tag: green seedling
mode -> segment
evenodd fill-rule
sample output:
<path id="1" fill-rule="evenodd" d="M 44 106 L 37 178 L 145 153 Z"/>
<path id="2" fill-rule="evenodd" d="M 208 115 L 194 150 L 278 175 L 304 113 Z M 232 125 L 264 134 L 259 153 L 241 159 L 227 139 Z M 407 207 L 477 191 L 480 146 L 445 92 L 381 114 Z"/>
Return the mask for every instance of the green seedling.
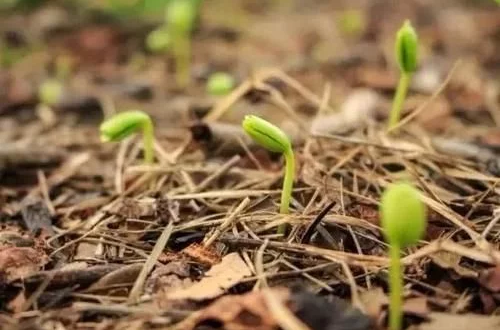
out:
<path id="1" fill-rule="evenodd" d="M 179 87 L 184 88 L 189 84 L 190 80 L 191 43 L 191 35 L 195 24 L 197 13 L 197 4 L 189 0 L 171 0 L 167 8 L 167 15 L 168 31 L 172 39 L 172 43 L 176 66 L 176 80 Z"/>
<path id="2" fill-rule="evenodd" d="M 361 10 L 351 9 L 353 10 L 347 10 L 341 13 L 338 20 L 338 24 L 339 28 L 345 35 L 357 37 L 357 36 L 361 35 L 366 28 L 366 19 Z"/>
<path id="3" fill-rule="evenodd" d="M 389 185 L 383 194 L 380 206 L 381 224 L 384 230 L 386 239 L 389 244 L 390 265 L 389 274 L 390 296 L 390 307 L 389 322 L 390 330 L 400 330 L 402 325 L 403 283 L 403 272 L 400 259 L 401 255 L 401 249 L 416 244 L 423 235 L 426 227 L 426 208 L 420 198 L 418 190 L 408 183 L 397 183 Z"/>
<path id="4" fill-rule="evenodd" d="M 280 206 L 280 214 L 286 214 L 289 212 L 289 206 L 292 194 L 295 171 L 295 158 L 290 140 L 286 134 L 279 128 L 259 117 L 251 115 L 247 115 L 244 119 L 242 125 L 246 133 L 257 143 L 272 152 L 280 153 L 284 155 L 286 164 Z M 278 229 L 278 234 L 284 234 L 286 227 L 285 225 L 281 225 Z"/>
<path id="5" fill-rule="evenodd" d="M 234 78 L 230 74 L 222 72 L 218 72 L 211 75 L 208 80 L 206 88 L 208 93 L 215 96 L 222 96 L 228 94 L 234 88 L 235 82 Z"/>
<path id="6" fill-rule="evenodd" d="M 144 160 L 146 164 L 152 164 L 154 160 L 154 128 L 153 123 L 149 115 L 141 111 L 125 111 L 117 114 L 103 122 L 100 127 L 100 136 L 102 142 L 110 142 L 119 141 L 129 136 L 139 130 L 142 130 L 143 138 Z"/>
<path id="7" fill-rule="evenodd" d="M 407 20 L 398 32 L 396 38 L 395 48 L 397 60 L 401 71 L 400 77 L 393 103 L 389 119 L 389 130 L 392 130 L 399 122 L 404 101 L 406 97 L 413 73 L 416 71 L 418 62 L 417 60 L 418 46 L 418 37 L 416 32 L 412 26 L 409 20 Z"/>
<path id="8" fill-rule="evenodd" d="M 60 101 L 62 97 L 63 89 L 61 82 L 59 80 L 51 78 L 52 79 L 48 79 L 41 83 L 38 90 L 38 97 L 40 101 L 43 105 L 51 107 L 55 105 Z"/>
<path id="9" fill-rule="evenodd" d="M 149 33 L 146 39 L 146 45 L 149 51 L 153 53 L 164 53 L 171 47 L 172 41 L 170 36 L 166 27 L 161 27 L 154 30 Z"/>

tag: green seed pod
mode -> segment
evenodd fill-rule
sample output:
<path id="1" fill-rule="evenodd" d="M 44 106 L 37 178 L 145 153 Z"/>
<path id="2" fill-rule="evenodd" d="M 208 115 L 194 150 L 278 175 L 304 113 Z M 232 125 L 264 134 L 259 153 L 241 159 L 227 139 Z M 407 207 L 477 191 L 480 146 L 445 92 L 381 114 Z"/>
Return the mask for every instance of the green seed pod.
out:
<path id="1" fill-rule="evenodd" d="M 382 228 L 384 229 L 386 237 L 389 243 L 403 248 L 417 243 L 424 233 L 426 226 L 426 209 L 424 204 L 420 199 L 418 190 L 408 183 L 396 183 L 388 186 L 382 197 L 380 208 L 381 220 Z"/>
<path id="2" fill-rule="evenodd" d="M 102 123 L 100 127 L 100 136 L 102 142 L 106 142 L 119 141 L 132 134 L 139 130 L 144 129 L 145 126 L 150 125 L 151 121 L 150 117 L 145 113 L 141 111 L 126 111 L 117 114 Z"/>
<path id="3" fill-rule="evenodd" d="M 156 53 L 161 53 L 167 51 L 170 47 L 172 42 L 169 34 L 166 28 L 163 27 L 158 29 L 151 31 L 148 35 L 146 39 L 146 45 L 149 51 Z"/>
<path id="4" fill-rule="evenodd" d="M 418 51 L 418 37 L 416 32 L 412 26 L 409 20 L 406 20 L 403 25 L 398 32 L 396 38 L 396 44 L 395 44 L 397 60 L 401 70 L 406 73 L 412 73 L 416 71 L 418 63 L 417 59 Z"/>
<path id="5" fill-rule="evenodd" d="M 58 80 L 54 79 L 50 79 L 43 82 L 40 86 L 38 92 L 38 96 L 40 101 L 44 104 L 49 106 L 53 106 L 57 104 L 61 100 L 63 89 L 62 84 Z"/>
<path id="6" fill-rule="evenodd" d="M 207 85 L 207 92 L 212 95 L 219 96 L 225 95 L 229 93 L 234 88 L 235 82 L 234 78 L 230 74 L 222 72 L 218 72 L 211 75 L 208 80 Z"/>
<path id="7" fill-rule="evenodd" d="M 196 8 L 192 1 L 188 0 L 172 0 L 167 9 L 167 22 L 174 32 L 179 33 L 189 33 L 193 28 L 196 18 Z"/>
<path id="8" fill-rule="evenodd" d="M 258 144 L 273 152 L 284 153 L 291 150 L 291 144 L 289 139 L 285 133 L 281 129 L 261 118 L 253 115 L 247 115 L 244 119 L 242 125 L 247 134 L 251 136 Z"/>

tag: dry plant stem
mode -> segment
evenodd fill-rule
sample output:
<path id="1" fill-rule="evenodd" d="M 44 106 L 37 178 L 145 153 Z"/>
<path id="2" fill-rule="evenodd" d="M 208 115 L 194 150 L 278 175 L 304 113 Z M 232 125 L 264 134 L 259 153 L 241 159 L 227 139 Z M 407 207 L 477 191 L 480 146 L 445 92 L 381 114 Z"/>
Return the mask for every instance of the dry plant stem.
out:
<path id="1" fill-rule="evenodd" d="M 401 263 L 400 256 L 400 249 L 399 245 L 393 243 L 389 245 L 390 259 L 391 260 L 389 273 L 390 293 L 390 301 L 389 326 L 390 330 L 400 330 L 402 322 L 402 305 L 403 301 L 402 297 L 403 281 L 403 276 Z"/>
<path id="2" fill-rule="evenodd" d="M 224 221 L 215 231 L 212 236 L 209 237 L 204 243 L 204 247 L 208 247 L 209 246 L 225 231 L 226 231 L 240 213 L 247 207 L 250 202 L 250 200 L 247 196 L 238 206 Z"/>
<path id="3" fill-rule="evenodd" d="M 128 300 L 129 303 L 135 303 L 137 300 L 140 294 L 147 276 L 153 268 L 161 253 L 165 247 L 172 232 L 173 228 L 173 222 L 168 222 L 170 223 L 166 226 L 145 263 L 134 284 L 130 292 Z"/>
<path id="4" fill-rule="evenodd" d="M 403 106 L 403 104 L 407 94 L 411 79 L 411 74 L 409 73 L 402 72 L 401 75 L 396 92 L 393 102 L 391 111 L 389 119 L 389 125 L 388 130 L 392 129 L 399 123 Z"/>

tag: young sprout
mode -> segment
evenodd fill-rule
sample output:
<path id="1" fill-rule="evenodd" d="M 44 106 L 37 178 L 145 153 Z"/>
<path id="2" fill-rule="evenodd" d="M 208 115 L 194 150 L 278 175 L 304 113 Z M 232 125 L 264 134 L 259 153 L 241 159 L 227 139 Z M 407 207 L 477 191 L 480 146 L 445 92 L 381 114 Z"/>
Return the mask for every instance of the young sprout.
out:
<path id="1" fill-rule="evenodd" d="M 146 48 L 153 53 L 163 53 L 167 51 L 170 47 L 172 42 L 171 43 L 171 38 L 166 27 L 161 27 L 154 30 L 149 33 L 146 39 Z"/>
<path id="2" fill-rule="evenodd" d="M 212 95 L 217 96 L 222 96 L 228 94 L 234 88 L 235 82 L 234 78 L 230 74 L 222 72 L 213 73 L 209 78 L 207 82 L 207 92 Z"/>
<path id="3" fill-rule="evenodd" d="M 60 81 L 56 79 L 48 79 L 41 83 L 38 90 L 38 97 L 40 101 L 43 105 L 51 107 L 57 104 L 61 100 L 63 89 L 62 85 Z"/>
<path id="4" fill-rule="evenodd" d="M 292 194 L 295 171 L 295 158 L 290 140 L 286 134 L 279 128 L 259 117 L 251 115 L 247 115 L 244 119 L 242 125 L 247 134 L 260 145 L 272 152 L 281 153 L 284 155 L 286 164 L 280 206 L 280 214 L 286 214 L 289 212 L 289 206 Z M 278 234 L 284 234 L 286 228 L 285 225 L 281 225 L 278 229 Z"/>
<path id="5" fill-rule="evenodd" d="M 380 205 L 381 225 L 384 230 L 386 239 L 389 244 L 390 264 L 389 275 L 390 297 L 390 309 L 389 320 L 390 330 L 400 330 L 402 325 L 403 281 L 403 272 L 400 260 L 401 249 L 416 244 L 423 235 L 426 227 L 426 208 L 419 196 L 418 190 L 408 183 L 396 183 L 388 186 L 383 194 Z"/>
<path id="6" fill-rule="evenodd" d="M 406 20 L 401 28 L 398 32 L 396 38 L 395 48 L 397 60 L 401 71 L 400 78 L 394 98 L 389 119 L 389 130 L 393 129 L 398 123 L 400 119 L 402 107 L 410 84 L 411 78 L 417 67 L 418 39 L 417 33 L 412 26 L 409 20 Z"/>
<path id="7" fill-rule="evenodd" d="M 361 35 L 366 28 L 366 19 L 362 11 L 354 9 L 347 10 L 342 12 L 338 20 L 338 25 L 341 31 L 346 35 L 356 37 Z"/>
<path id="8" fill-rule="evenodd" d="M 104 121 L 100 127 L 100 136 L 102 142 L 106 142 L 119 141 L 125 138 L 139 130 L 142 130 L 143 136 L 144 160 L 146 164 L 152 164 L 154 160 L 154 147 L 153 143 L 154 135 L 154 129 L 152 121 L 149 115 L 141 111 L 128 111 L 119 113 Z"/>
<path id="9" fill-rule="evenodd" d="M 169 32 L 172 39 L 172 43 L 176 66 L 176 78 L 178 86 L 184 88 L 189 84 L 190 78 L 191 45 L 190 37 L 195 24 L 197 13 L 197 4 L 190 0 L 171 0 L 167 8 L 167 20 Z"/>

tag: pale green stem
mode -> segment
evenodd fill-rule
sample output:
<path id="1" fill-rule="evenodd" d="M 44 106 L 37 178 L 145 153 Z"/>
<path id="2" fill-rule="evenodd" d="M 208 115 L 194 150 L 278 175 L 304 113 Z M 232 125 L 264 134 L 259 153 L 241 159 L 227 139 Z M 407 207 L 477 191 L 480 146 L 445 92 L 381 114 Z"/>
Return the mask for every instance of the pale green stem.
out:
<path id="1" fill-rule="evenodd" d="M 403 288 L 403 273 L 401 265 L 400 254 L 400 246 L 396 244 L 389 244 L 390 261 L 389 278 L 390 295 L 389 326 L 389 330 L 401 330 L 402 320 Z"/>
<path id="2" fill-rule="evenodd" d="M 396 93 L 393 100 L 392 107 L 389 119 L 389 123 L 388 128 L 390 130 L 398 124 L 400 119 L 403 106 L 408 90 L 410 83 L 412 74 L 410 73 L 402 72 L 399 81 L 397 88 Z"/>
<path id="3" fill-rule="evenodd" d="M 154 160 L 154 131 L 153 124 L 150 118 L 144 122 L 143 127 L 143 144 L 144 156 L 144 160 L 146 164 L 153 164 Z"/>
<path id="4" fill-rule="evenodd" d="M 176 33 L 174 36 L 174 48 L 176 68 L 176 79 L 177 83 L 180 88 L 184 88 L 188 86 L 190 82 L 190 73 L 191 51 L 191 46 L 190 42 L 189 33 Z"/>
<path id="5" fill-rule="evenodd" d="M 292 148 L 284 152 L 286 165 L 285 166 L 285 170 L 284 179 L 281 197 L 280 208 L 280 214 L 289 214 L 289 207 L 292 194 L 294 180 L 295 170 L 295 159 L 294 154 Z M 278 227 L 278 234 L 284 234 L 287 226 L 283 224 Z"/>

